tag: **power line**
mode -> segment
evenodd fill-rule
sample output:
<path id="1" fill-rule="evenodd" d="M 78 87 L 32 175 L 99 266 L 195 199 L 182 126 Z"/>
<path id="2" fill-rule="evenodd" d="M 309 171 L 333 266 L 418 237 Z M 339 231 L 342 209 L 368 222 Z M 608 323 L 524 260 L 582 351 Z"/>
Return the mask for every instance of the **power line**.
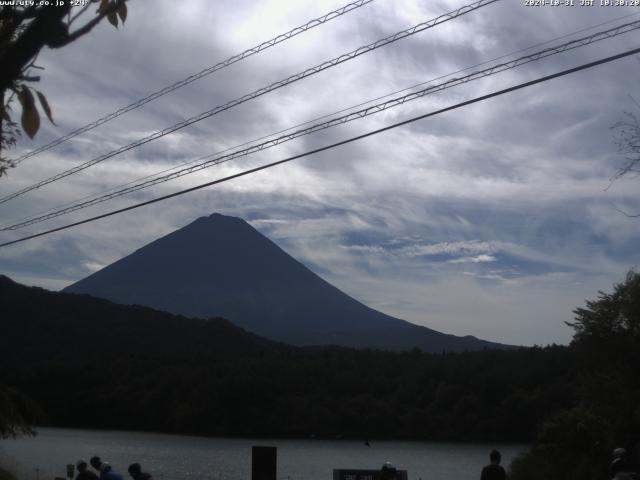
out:
<path id="1" fill-rule="evenodd" d="M 345 62 L 376 49 L 436 26 L 447 21 L 454 19 L 500 0 L 479 0 L 471 4 L 464 6 L 435 18 L 389 36 L 341 55 L 314 67 L 309 68 L 299 73 L 248 94 L 183 121 L 98 157 L 4 197 L 0 198 L 0 204 L 48 184 L 74 174 L 108 159 L 162 137 L 188 126 L 265 94 Z"/>
<path id="2" fill-rule="evenodd" d="M 69 206 L 20 221 L 8 226 L 0 226 L 0 231 L 15 230 L 101 203 L 117 197 L 162 183 L 217 165 L 273 147 L 297 138 L 372 115 L 440 91 L 493 75 L 545 58 L 639 29 L 640 29 L 640 20 L 622 25 L 533 53 L 504 63 L 498 64 L 440 84 L 430 86 L 417 91 L 376 104 L 321 123 L 277 137 L 243 149 L 223 155 L 216 154 L 203 156 L 193 162 L 206 160 L 202 163 L 183 168 L 167 175 L 157 177 L 84 201 L 79 201 Z"/>
<path id="3" fill-rule="evenodd" d="M 212 155 L 220 155 L 224 153 L 283 133 L 338 114 L 399 94 L 466 71 L 539 47 L 552 43 L 559 40 L 628 18 L 640 15 L 640 13 L 636 12 L 613 18 L 603 22 L 568 33 L 500 56 L 458 70 L 393 92 L 329 113 L 280 130 L 219 151 Z M 211 154 L 190 160 L 143 177 L 138 178 L 120 185 L 104 189 L 94 194 L 90 194 L 80 198 L 16 220 L 16 223 L 32 219 L 39 216 L 74 205 L 85 200 L 97 198 L 141 181 L 149 179 L 211 157 Z M 0 231 L 8 229 L 5 225 L 0 226 Z"/>
<path id="4" fill-rule="evenodd" d="M 63 143 L 70 139 L 93 129 L 130 111 L 138 108 L 160 97 L 213 73 L 230 66 L 242 60 L 281 43 L 291 38 L 372 2 L 374 0 L 358 0 L 321 16 L 291 30 L 244 51 L 192 75 L 163 88 L 137 101 L 119 109 L 95 121 L 77 129 L 15 159 L 11 162 L 16 165 L 27 159 Z"/>
<path id="5" fill-rule="evenodd" d="M 518 90 L 610 62 L 632 55 L 640 53 L 640 47 L 631 50 L 549 75 L 504 89 L 425 114 L 378 129 L 338 142 L 280 160 L 234 174 L 229 176 L 143 202 L 49 230 L 0 244 L 0 247 L 8 246 L 91 222 L 175 197 L 214 185 L 222 183 L 263 170 L 273 167 L 301 158 L 328 150 L 347 144 L 430 117 Z"/>

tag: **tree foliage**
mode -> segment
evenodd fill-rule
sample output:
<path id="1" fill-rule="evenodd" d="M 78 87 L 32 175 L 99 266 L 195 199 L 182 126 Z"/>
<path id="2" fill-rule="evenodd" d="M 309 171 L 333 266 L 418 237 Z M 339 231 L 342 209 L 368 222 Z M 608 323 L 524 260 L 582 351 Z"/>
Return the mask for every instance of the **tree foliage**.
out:
<path id="1" fill-rule="evenodd" d="M 517 480 L 594 480 L 604 478 L 612 449 L 617 446 L 623 446 L 633 453 L 640 436 L 640 274 L 630 270 L 624 282 L 615 286 L 612 293 L 599 292 L 598 298 L 575 310 L 575 321 L 568 324 L 575 330 L 570 350 L 576 362 L 576 375 L 573 381 L 576 393 L 576 405 L 570 409 L 556 413 L 543 423 L 531 451 L 516 461 L 513 466 L 512 479 Z"/>
<path id="2" fill-rule="evenodd" d="M 10 2 L 0 7 L 0 100 L 0 178 L 13 164 L 2 152 L 15 145 L 21 130 L 32 139 L 40 128 L 40 111 L 42 111 L 53 124 L 53 113 L 48 101 L 43 93 L 31 86 L 41 78 L 32 71 L 42 69 L 35 64 L 38 55 L 44 47 L 55 49 L 64 47 L 90 32 L 93 28 L 105 18 L 114 26 L 125 22 L 127 15 L 127 8 L 125 0 L 87 0 L 82 2 L 43 2 Z M 21 111 L 19 125 L 14 107 L 17 100 Z M 96 7 L 97 3 L 97 8 L 89 21 L 85 13 Z M 84 23 L 78 26 L 79 19 L 83 19 Z"/>
<path id="3" fill-rule="evenodd" d="M 22 435 L 33 435 L 35 432 L 32 427 L 33 423 L 40 417 L 41 413 L 39 409 L 31 399 L 24 394 L 12 388 L 0 385 L 0 439 L 14 437 Z"/>
<path id="4" fill-rule="evenodd" d="M 0 370 L 7 372 L 4 379 L 24 391 L 42 406 L 50 425 L 82 427 L 136 429 L 227 436 L 255 436 L 448 439 L 453 440 L 528 440 L 545 416 L 572 404 L 572 390 L 568 387 L 572 366 L 566 347 L 496 350 L 463 353 L 429 354 L 416 350 L 403 353 L 330 347 L 292 347 L 252 335 L 221 319 L 190 319 L 140 307 L 124 306 L 83 295 L 62 294 L 18 285 L 6 279 L 0 282 L 0 303 L 3 307 Z M 29 337 L 28 345 L 19 341 Z"/>
<path id="5" fill-rule="evenodd" d="M 612 361 L 608 358 L 612 348 L 618 349 L 623 346 L 625 353 L 629 353 L 629 347 L 640 345 L 640 273 L 631 270 L 627 275 L 624 283 L 618 284 L 614 287 L 614 292 L 610 294 L 599 292 L 598 300 L 586 301 L 586 308 L 577 308 L 574 312 L 576 321 L 567 323 L 574 329 L 573 343 L 577 346 L 593 349 L 600 361 Z M 626 354 L 622 360 L 627 365 Z M 608 354 L 603 356 L 603 351 Z"/>

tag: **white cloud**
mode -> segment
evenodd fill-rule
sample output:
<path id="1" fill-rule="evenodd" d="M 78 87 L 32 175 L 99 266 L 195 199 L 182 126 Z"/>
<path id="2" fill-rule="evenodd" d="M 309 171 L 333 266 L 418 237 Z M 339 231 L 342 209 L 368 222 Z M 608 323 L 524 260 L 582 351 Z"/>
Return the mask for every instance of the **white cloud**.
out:
<path id="1" fill-rule="evenodd" d="M 91 273 L 93 273 L 103 268 L 108 265 L 93 262 L 85 262 L 84 267 Z"/>
<path id="2" fill-rule="evenodd" d="M 450 260 L 450 263 L 482 263 L 495 262 L 497 257 L 485 254 L 475 256 L 471 257 L 464 257 L 452 260 Z"/>

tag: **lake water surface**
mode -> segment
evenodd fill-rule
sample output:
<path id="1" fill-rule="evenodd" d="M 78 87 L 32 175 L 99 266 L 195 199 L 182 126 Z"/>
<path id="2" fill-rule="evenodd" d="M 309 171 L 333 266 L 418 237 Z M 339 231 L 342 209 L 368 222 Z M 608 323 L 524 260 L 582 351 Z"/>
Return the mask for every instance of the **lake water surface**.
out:
<path id="1" fill-rule="evenodd" d="M 486 445 L 419 442 L 372 441 L 370 448 L 362 442 L 347 441 L 207 438 L 149 433 L 41 428 L 37 437 L 12 440 L 0 440 L 0 462 L 21 474 L 22 480 L 51 480 L 65 475 L 65 464 L 98 455 L 129 480 L 126 471 L 129 464 L 137 462 L 157 480 L 200 480 L 204 479 L 247 480 L 251 478 L 251 447 L 255 445 L 277 446 L 278 450 L 278 478 L 284 480 L 331 480 L 333 468 L 379 468 L 386 461 L 391 461 L 397 468 L 407 470 L 409 480 L 459 480 L 479 478 L 481 469 L 488 461 L 488 454 L 492 448 L 498 448 L 503 456 L 503 464 L 507 466 L 515 455 L 526 448 L 522 445 Z"/>

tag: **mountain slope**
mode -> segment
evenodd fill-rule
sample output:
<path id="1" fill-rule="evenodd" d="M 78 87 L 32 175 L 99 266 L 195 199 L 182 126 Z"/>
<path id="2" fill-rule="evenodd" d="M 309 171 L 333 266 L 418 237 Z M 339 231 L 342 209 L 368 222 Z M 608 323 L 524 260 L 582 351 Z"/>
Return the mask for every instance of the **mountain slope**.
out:
<path id="1" fill-rule="evenodd" d="M 447 335 L 394 318 L 365 306 L 322 279 L 293 258 L 243 220 L 214 213 L 209 217 L 200 218 L 185 227 L 157 240 L 65 289 L 69 293 L 85 293 L 125 304 L 136 304 L 191 317 L 223 317 L 252 332 L 274 339 L 298 345 L 327 344 L 400 350 L 418 347 L 426 351 L 449 351 L 472 350 L 499 345 L 469 337 Z"/>
<path id="2" fill-rule="evenodd" d="M 279 348 L 279 344 L 245 331 L 222 318 L 193 319 L 154 310 L 148 307 L 119 305 L 110 301 L 85 295 L 74 295 L 48 291 L 37 287 L 27 287 L 14 282 L 4 275 L 0 275 L 0 304 L 3 308 L 0 323 L 0 346 L 5 362 L 21 363 L 37 360 L 48 360 L 61 355 L 75 357 L 79 361 L 95 354 L 104 355 L 140 354 L 149 355 L 216 355 L 253 354 Z"/>

